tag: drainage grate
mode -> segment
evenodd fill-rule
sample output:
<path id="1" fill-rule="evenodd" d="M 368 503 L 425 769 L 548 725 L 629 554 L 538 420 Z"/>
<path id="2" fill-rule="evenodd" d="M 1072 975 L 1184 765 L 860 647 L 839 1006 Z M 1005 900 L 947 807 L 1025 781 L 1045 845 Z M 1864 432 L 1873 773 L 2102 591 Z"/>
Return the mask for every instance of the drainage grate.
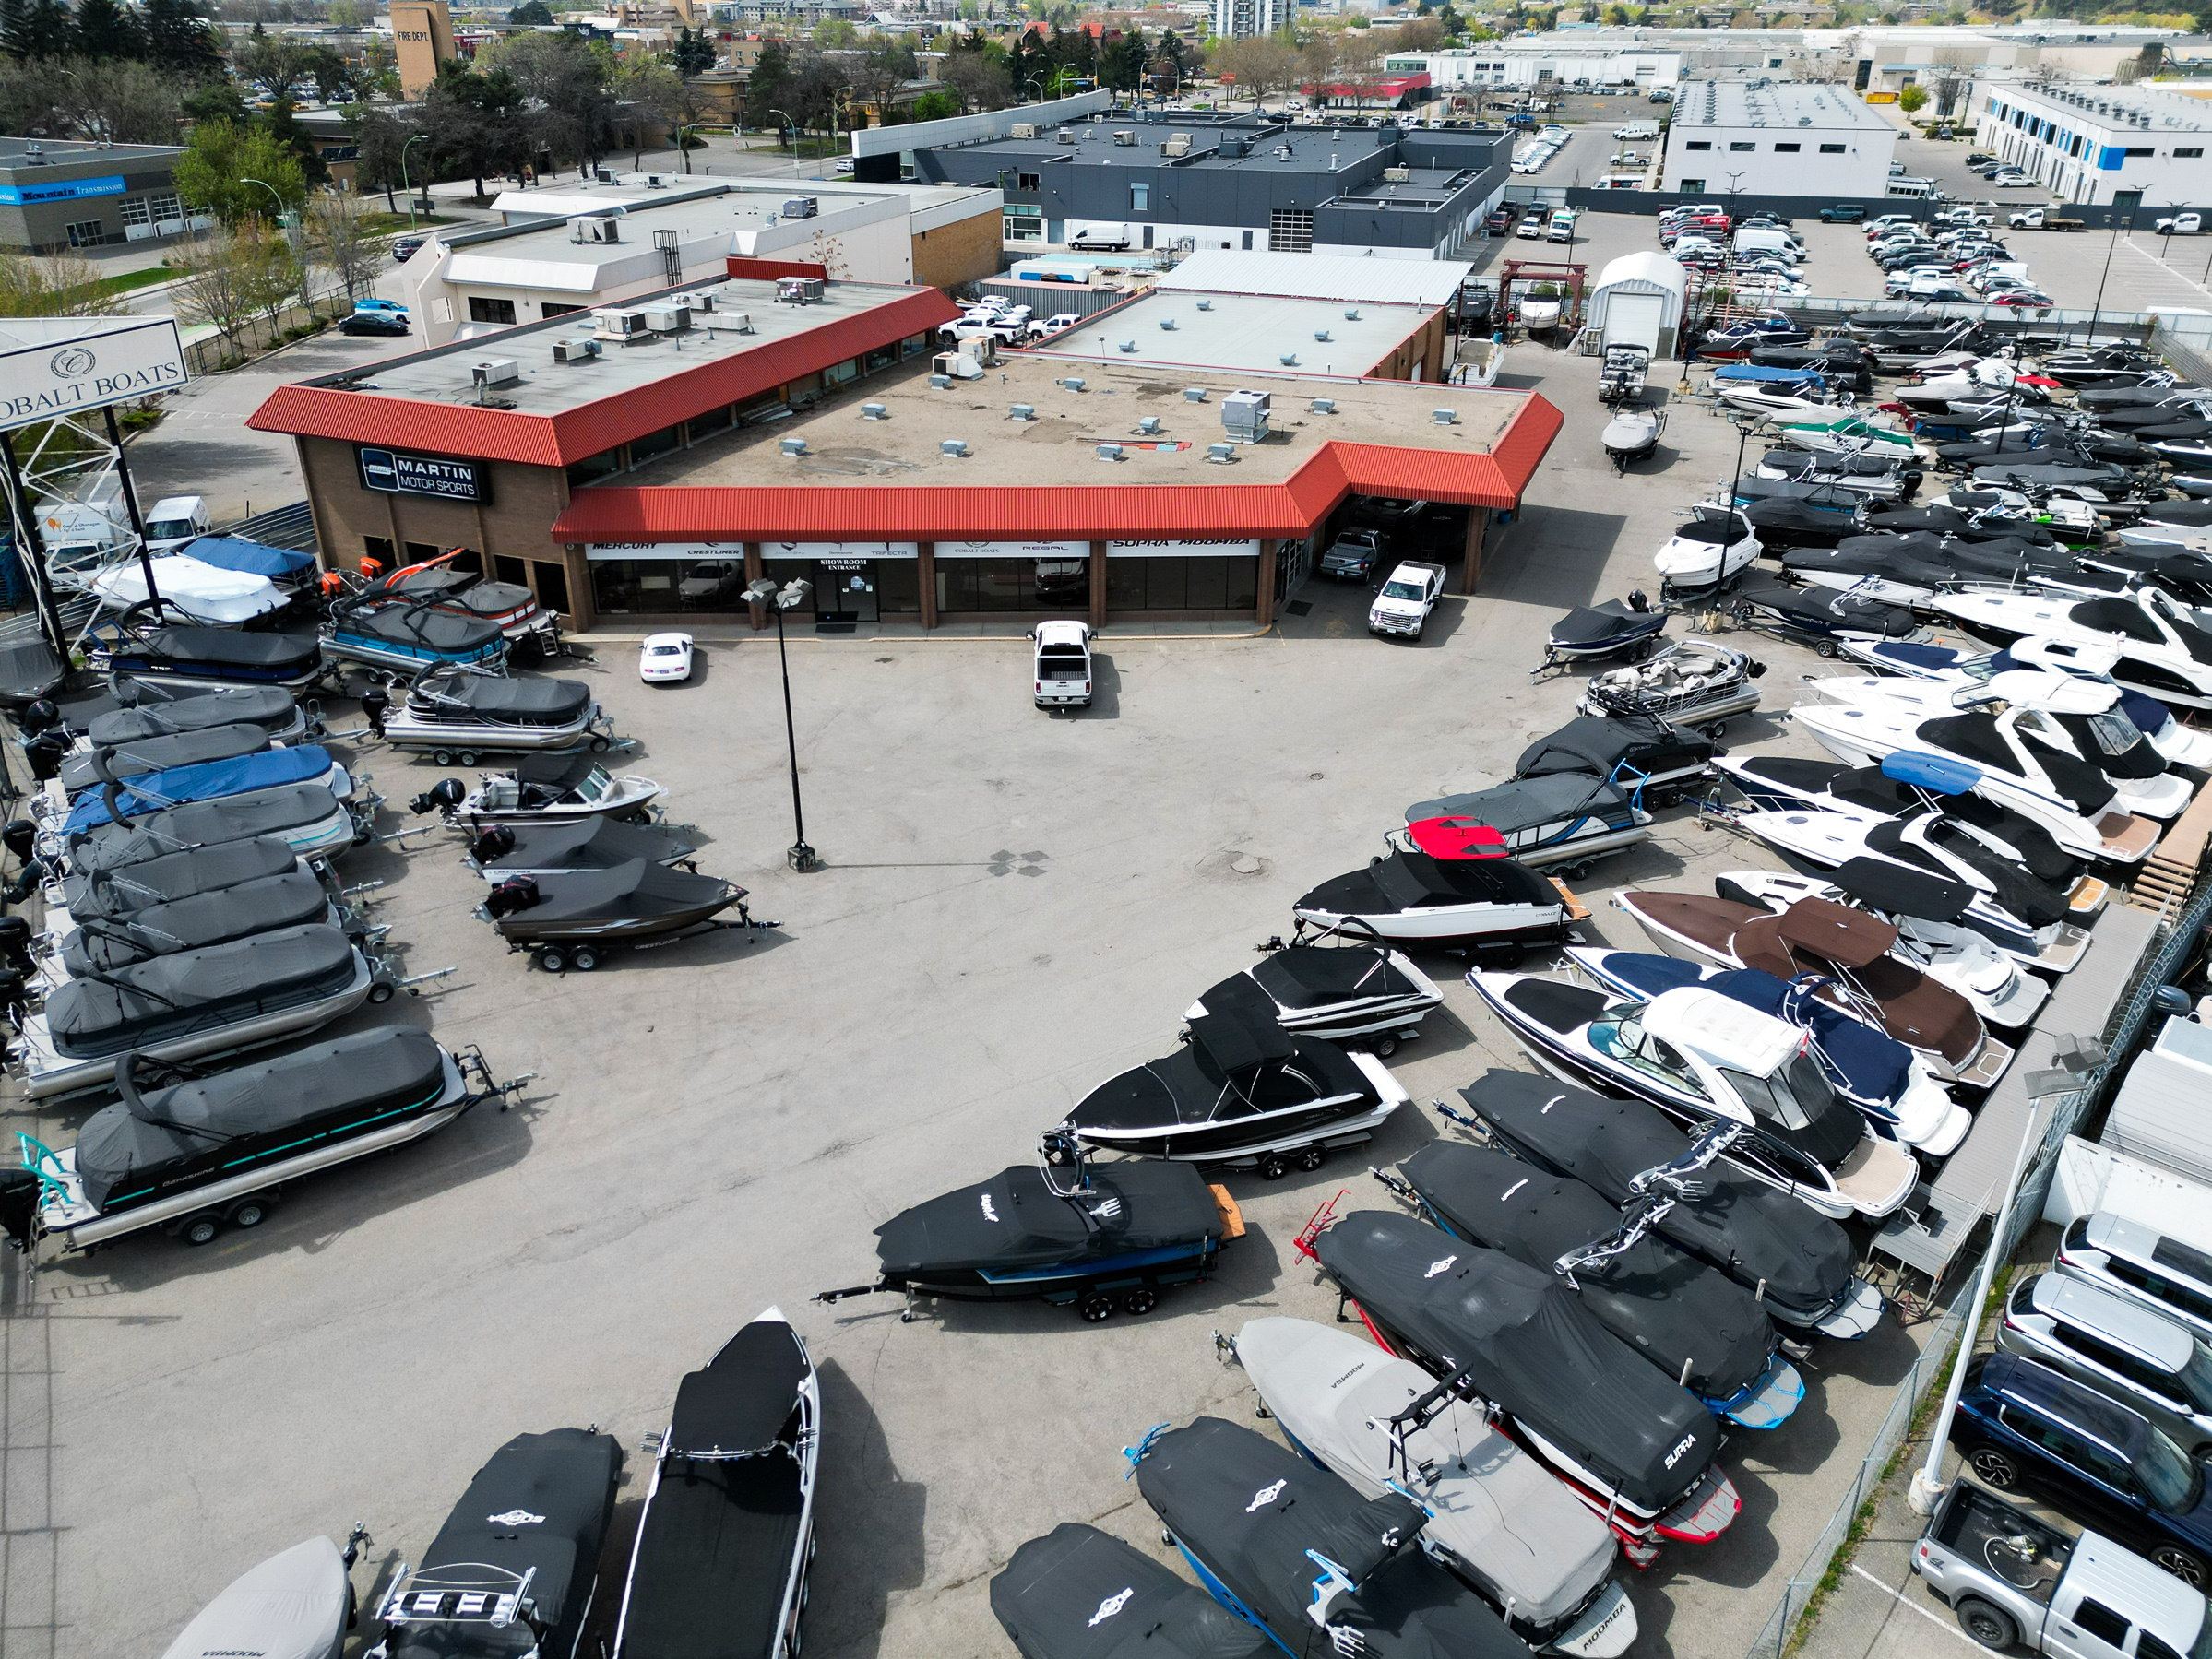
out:
<path id="1" fill-rule="evenodd" d="M 1290 614 L 1297 616 L 1305 616 L 1311 613 L 1313 607 L 1311 602 L 1302 600 L 1291 600 L 1286 604 L 1285 609 Z"/>

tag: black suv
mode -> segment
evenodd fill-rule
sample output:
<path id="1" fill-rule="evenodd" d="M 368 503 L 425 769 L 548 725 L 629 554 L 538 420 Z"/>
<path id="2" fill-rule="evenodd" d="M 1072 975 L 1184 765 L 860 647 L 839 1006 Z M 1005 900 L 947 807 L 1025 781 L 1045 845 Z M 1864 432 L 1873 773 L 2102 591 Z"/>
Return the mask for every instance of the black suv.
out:
<path id="1" fill-rule="evenodd" d="M 2042 1365 L 2005 1352 L 1979 1357 L 1970 1365 L 1948 1436 L 1978 1479 L 2001 1492 L 2034 1488 L 2070 1518 L 2147 1555 L 2161 1568 L 2200 1589 L 2212 1583 L 2212 1496 L 2207 1496 L 2206 1470 L 2141 1416 Z"/>

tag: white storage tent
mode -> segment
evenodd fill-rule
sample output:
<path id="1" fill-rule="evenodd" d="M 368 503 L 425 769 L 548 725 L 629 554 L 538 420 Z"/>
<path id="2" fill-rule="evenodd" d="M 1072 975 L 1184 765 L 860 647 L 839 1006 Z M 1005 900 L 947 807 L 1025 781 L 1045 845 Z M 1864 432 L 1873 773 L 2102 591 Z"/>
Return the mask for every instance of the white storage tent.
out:
<path id="1" fill-rule="evenodd" d="M 2100 1141 L 2107 1147 L 2128 1157 L 2161 1167 L 2212 1187 L 2212 1028 L 2183 1016 L 2170 1016 L 2155 1043 L 2132 1063 L 2114 1099 Z"/>
<path id="2" fill-rule="evenodd" d="M 1603 344 L 1625 343 L 1648 345 L 1655 358 L 1672 358 L 1687 286 L 1685 270 L 1679 261 L 1661 252 L 1644 250 L 1615 258 L 1604 267 L 1587 300 L 1585 325 Z"/>

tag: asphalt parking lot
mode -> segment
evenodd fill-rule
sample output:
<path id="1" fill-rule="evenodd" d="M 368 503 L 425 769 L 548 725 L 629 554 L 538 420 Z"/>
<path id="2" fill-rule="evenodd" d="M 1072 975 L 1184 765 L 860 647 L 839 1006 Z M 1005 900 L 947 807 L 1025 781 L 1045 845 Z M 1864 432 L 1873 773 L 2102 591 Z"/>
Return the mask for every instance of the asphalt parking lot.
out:
<path id="1" fill-rule="evenodd" d="M 708 637 L 694 684 L 649 692 L 635 681 L 632 642 L 608 638 L 584 677 L 642 750 L 625 764 L 669 786 L 671 814 L 707 832 L 702 869 L 743 882 L 781 929 L 751 943 L 724 933 L 558 979 L 526 969 L 469 912 L 483 893 L 446 834 L 349 859 L 412 971 L 455 964 L 453 978 L 387 1010 L 537 1079 L 512 1112 L 481 1111 L 433 1140 L 303 1185 L 263 1227 L 196 1250 L 154 1236 L 7 1281 L 4 1645 L 28 1659 L 154 1651 L 236 1572 L 304 1536 L 368 1523 L 362 1594 L 424 1546 L 480 1462 L 515 1432 L 598 1423 L 632 1448 L 621 1525 L 633 1524 L 645 1468 L 638 1440 L 663 1422 L 678 1379 L 770 1303 L 792 1316 L 822 1365 L 827 1427 L 809 1652 L 840 1655 L 1002 1655 L 985 1584 L 1020 1542 L 1075 1518 L 1160 1548 L 1118 1453 L 1151 1423 L 1249 1412 L 1250 1389 L 1214 1359 L 1210 1333 L 1266 1312 L 1329 1320 L 1336 1304 L 1290 1245 L 1314 1207 L 1347 1188 L 1346 1208 L 1387 1205 L 1356 1154 L 1278 1184 L 1230 1177 L 1252 1228 L 1210 1284 L 1172 1292 L 1151 1316 L 1092 1326 L 1041 1305 L 961 1306 L 906 1325 L 890 1298 L 815 1307 L 811 1293 L 872 1276 L 872 1227 L 914 1202 L 1030 1157 L 1039 1131 L 1106 1075 L 1171 1049 L 1183 1008 L 1289 923 L 1290 900 L 1316 882 L 1364 863 L 1409 800 L 1502 779 L 1526 743 L 1570 717 L 1579 680 L 1530 681 L 1543 626 L 1572 604 L 1654 586 L 1648 559 L 1686 505 L 1733 465 L 1734 429 L 1695 407 L 1678 407 L 1655 465 L 1617 480 L 1602 457 L 1593 362 L 1516 346 L 1507 377 L 1545 390 L 1568 421 L 1472 601 L 1450 600 L 1417 646 L 1366 637 L 1363 591 L 1309 583 L 1282 627 L 1256 639 L 1102 635 L 1100 703 L 1076 717 L 1035 711 L 1020 640 L 794 639 L 791 658 L 808 835 L 827 867 L 798 877 L 781 860 L 792 832 L 773 637 Z M 1737 1434 L 1723 1454 L 1745 1510 L 1720 1545 L 1674 1550 L 1633 1583 L 1646 1653 L 1729 1657 L 1747 1644 L 1834 1507 L 1921 1333 L 1886 1324 L 1864 1344 L 1819 1348 L 1798 1416 L 1773 1435 Z M 1439 957 L 1448 1006 L 1391 1064 L 1415 1097 L 1372 1146 L 1373 1162 L 1395 1164 L 1442 1127 L 1424 1107 L 1490 1067 L 1528 1064 Z M 1763 855 L 1677 812 L 1584 884 L 1595 939 L 1640 941 L 1602 898 L 1626 883 L 1695 884 Z M 1818 660 L 1800 648 L 1755 639 L 1770 707 Z M 373 751 L 360 764 L 397 803 L 438 776 L 429 765 Z M 0 1126 L 65 1140 L 80 1119 L 14 1108 Z M 1806 749 L 1764 715 L 1733 735 L 1752 748 Z"/>

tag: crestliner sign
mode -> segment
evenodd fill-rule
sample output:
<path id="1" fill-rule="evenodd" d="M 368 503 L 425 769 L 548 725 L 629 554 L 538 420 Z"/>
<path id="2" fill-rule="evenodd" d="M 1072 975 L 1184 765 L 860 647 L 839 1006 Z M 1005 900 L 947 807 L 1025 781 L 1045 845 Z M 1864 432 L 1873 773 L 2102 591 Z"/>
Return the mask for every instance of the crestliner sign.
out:
<path id="1" fill-rule="evenodd" d="M 174 321 L 167 317 L 113 322 L 64 319 L 0 320 L 0 431 L 141 398 L 183 386 L 187 379 Z"/>
<path id="2" fill-rule="evenodd" d="M 490 480 L 485 468 L 480 463 L 362 446 L 357 452 L 363 485 L 378 492 L 417 494 L 466 503 L 484 503 L 490 499 Z"/>

